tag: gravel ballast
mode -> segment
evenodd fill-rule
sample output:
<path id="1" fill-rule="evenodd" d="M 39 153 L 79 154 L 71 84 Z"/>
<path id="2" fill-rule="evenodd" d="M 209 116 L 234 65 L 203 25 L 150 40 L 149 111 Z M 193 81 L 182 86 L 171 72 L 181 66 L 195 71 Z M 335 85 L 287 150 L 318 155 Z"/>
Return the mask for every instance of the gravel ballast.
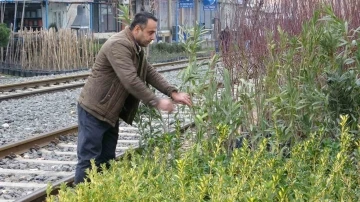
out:
<path id="1" fill-rule="evenodd" d="M 74 173 L 77 159 L 75 146 L 77 141 L 77 134 L 71 134 L 73 135 L 60 136 L 58 144 L 51 143 L 41 148 L 31 150 L 23 154 L 14 156 L 11 158 L 0 159 L 0 181 L 3 185 L 2 187 L 0 183 L 0 200 L 13 200 L 31 193 L 41 186 L 45 185 L 49 182 L 54 183 L 71 175 Z M 140 136 L 131 136 L 131 137 L 120 135 L 118 140 L 138 140 Z M 128 130 L 124 127 L 122 132 L 134 132 L 134 130 Z M 116 153 L 120 154 L 125 151 L 121 149 L 117 149 Z M 118 146 L 120 147 L 128 144 L 119 142 Z M 21 186 L 26 185 L 27 189 L 23 189 L 26 187 L 16 187 L 20 182 Z M 31 189 L 30 187 L 35 185 L 36 188 Z M 32 160 L 32 162 L 26 162 L 26 160 Z M 68 152 L 65 154 L 61 154 L 61 152 Z M 32 182 L 31 186 L 27 185 Z M 51 162 L 43 162 L 45 161 L 53 161 Z M 26 190 L 26 194 L 24 194 L 24 190 Z"/>
<path id="2" fill-rule="evenodd" d="M 66 90 L 59 92 L 50 93 L 27 97 L 19 99 L 6 100 L 0 102 L 1 119 L 0 120 L 0 146 L 29 138 L 37 135 L 77 124 L 77 101 L 81 88 Z M 70 154 L 63 156 L 56 154 L 56 152 L 76 152 L 76 148 L 72 147 L 64 147 L 54 144 L 50 144 L 40 150 L 34 149 L 14 158 L 5 158 L 0 160 L 0 169 L 26 170 L 35 171 L 64 172 L 73 172 L 75 168 L 74 164 L 50 164 L 39 164 L 19 161 L 19 158 L 26 159 L 38 159 L 76 162 L 76 155 Z M 41 183 L 49 181 L 54 182 L 65 176 L 57 176 L 34 174 L 30 173 L 28 174 L 0 174 L 0 181 L 5 182 L 17 182 L 21 183 L 32 182 Z M 15 188 L 3 187 L 0 186 L 0 199 L 11 200 L 31 193 L 34 189 Z M 180 86 L 180 79 L 178 79 L 178 74 L 180 70 L 176 71 L 168 72 L 163 73 L 164 77 L 172 84 L 176 86 Z M 38 80 L 40 77 L 33 78 L 16 78 L 4 79 L 0 78 L 0 85 L 12 83 L 16 83 L 34 80 Z M 63 144 L 73 144 L 77 139 L 77 133 L 70 136 L 59 137 L 59 141 Z M 137 136 L 125 136 L 118 139 L 133 140 L 140 138 Z M 133 146 L 133 143 L 121 143 L 117 146 Z M 172 116 L 163 118 L 165 122 L 172 121 Z M 44 76 L 43 79 L 51 78 L 51 76 Z M 53 77 L 65 76 L 63 75 L 54 75 Z M 137 133 L 133 131 L 119 131 L 126 132 Z M 122 123 L 121 126 L 128 126 Z M 49 151 L 51 152 L 44 152 L 44 150 Z"/>
<path id="3" fill-rule="evenodd" d="M 0 145 L 8 144 L 44 133 L 77 124 L 77 100 L 81 90 L 79 87 L 78 89 L 68 90 L 58 92 L 50 93 L 27 97 L 20 99 L 5 100 L 0 102 L 1 119 L 0 120 Z M 164 72 L 163 74 L 168 81 L 174 85 L 178 86 L 180 81 L 177 77 L 179 71 Z"/>
<path id="4" fill-rule="evenodd" d="M 86 71 L 77 71 L 72 73 L 60 74 L 56 74 L 44 76 L 25 77 L 16 77 L 10 76 L 0 75 L 0 85 L 5 85 L 19 83 L 24 82 L 28 82 L 33 81 L 50 79 L 55 78 L 69 76 L 78 75 L 88 73 L 90 73 L 90 70 Z"/>

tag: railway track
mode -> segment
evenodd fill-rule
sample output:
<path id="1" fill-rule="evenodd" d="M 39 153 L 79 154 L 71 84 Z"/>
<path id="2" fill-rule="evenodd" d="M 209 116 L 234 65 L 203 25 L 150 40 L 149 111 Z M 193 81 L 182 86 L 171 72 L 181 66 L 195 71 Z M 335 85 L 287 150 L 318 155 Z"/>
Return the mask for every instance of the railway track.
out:
<path id="1" fill-rule="evenodd" d="M 76 125 L 59 130 L 47 133 L 15 143 L 0 146 L 0 202 L 21 201 L 44 201 L 46 194 L 46 187 L 49 182 L 55 187 L 53 193 L 55 195 L 61 182 L 71 186 L 74 178 L 74 171 L 77 159 L 76 156 L 77 126 Z M 126 125 L 121 125 L 117 150 L 117 156 L 120 157 L 128 148 L 135 148 L 139 146 L 139 142 L 140 136 L 137 127 L 133 127 Z M 162 122 L 151 124 L 153 126 L 167 126 L 167 131 L 171 131 L 175 128 L 174 123 L 175 118 L 174 114 L 169 115 L 165 114 L 162 115 Z M 182 131 L 193 125 L 190 113 L 187 111 L 179 111 L 180 117 L 176 117 L 182 124 Z M 171 71 L 176 69 L 185 68 L 183 67 L 170 68 L 163 71 Z"/>
<path id="2" fill-rule="evenodd" d="M 4 100 L 18 98 L 38 94 L 45 93 L 67 89 L 78 88 L 82 87 L 85 83 L 85 81 L 89 75 L 89 73 L 84 73 L 86 74 L 82 74 L 70 76 L 65 76 L 51 79 L 47 79 L 28 82 L 19 83 L 15 84 L 1 85 L 0 88 L 0 101 Z M 166 72 L 173 71 L 185 68 L 187 66 L 181 64 L 187 64 L 189 60 L 182 60 L 178 61 L 153 64 L 154 67 L 159 68 L 169 66 L 179 65 L 178 66 L 164 69 L 159 69 L 158 72 Z M 198 61 L 207 60 L 209 58 L 203 57 L 198 59 Z"/>
<path id="3" fill-rule="evenodd" d="M 74 172 L 77 160 L 76 152 L 77 132 L 77 124 L 63 129 L 44 134 L 18 142 L 6 145 L 0 147 L 0 202 L 9 202 L 16 201 L 27 202 L 44 201 L 47 195 L 46 191 L 48 182 L 52 184 L 53 190 L 50 194 L 57 194 L 61 184 L 65 183 L 68 186 L 72 186 L 74 179 Z M 172 114 L 161 114 L 161 121 L 157 122 L 152 121 L 151 125 L 155 128 L 163 128 L 163 131 L 175 131 L 177 120 L 181 123 L 181 131 L 183 132 L 194 125 L 192 115 L 188 107 L 180 107 Z M 122 124 L 119 129 L 119 138 L 116 151 L 117 158 L 120 158 L 128 148 L 138 148 L 140 137 L 139 126 L 133 127 L 128 125 Z M 223 88 L 222 84 L 218 83 L 218 88 Z M 142 117 L 143 121 L 147 122 L 147 117 Z"/>
<path id="4" fill-rule="evenodd" d="M 71 186 L 73 182 L 75 166 L 77 161 L 76 152 L 77 130 L 77 124 L 63 129 L 44 134 L 18 142 L 0 147 L 0 202 L 21 201 L 44 201 L 46 194 L 47 183 L 51 183 L 54 188 L 52 194 L 56 194 L 61 183 Z M 117 157 L 119 157 L 129 148 L 137 148 L 139 145 L 140 134 L 137 128 L 127 125 L 120 125 L 118 145 L 116 151 Z M 164 126 L 165 122 L 170 132 L 175 129 L 174 123 L 175 114 L 162 114 L 162 118 L 163 122 L 156 122 L 152 125 Z M 182 130 L 185 130 L 193 125 L 188 110 L 178 112 L 181 116 L 180 120 L 182 124 Z M 11 194 L 14 189 L 22 191 L 23 196 L 13 196 Z"/>

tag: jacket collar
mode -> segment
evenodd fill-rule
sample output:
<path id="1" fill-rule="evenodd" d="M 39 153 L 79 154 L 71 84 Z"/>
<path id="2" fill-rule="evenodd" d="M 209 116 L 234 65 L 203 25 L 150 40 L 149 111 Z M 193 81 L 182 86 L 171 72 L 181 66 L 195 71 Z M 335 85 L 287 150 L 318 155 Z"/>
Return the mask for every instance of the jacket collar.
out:
<path id="1" fill-rule="evenodd" d="M 138 44 L 135 39 L 129 27 L 130 26 L 126 26 L 124 30 L 126 35 L 130 41 L 134 42 L 133 43 L 133 47 L 136 53 L 137 54 L 138 54 L 142 51 L 142 47 L 139 45 Z"/>

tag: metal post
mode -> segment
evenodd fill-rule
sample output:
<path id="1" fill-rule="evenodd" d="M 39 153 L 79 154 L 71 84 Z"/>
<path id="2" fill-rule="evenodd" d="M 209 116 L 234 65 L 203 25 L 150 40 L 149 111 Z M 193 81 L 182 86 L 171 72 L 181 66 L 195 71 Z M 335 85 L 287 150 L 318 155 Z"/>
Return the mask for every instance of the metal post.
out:
<path id="1" fill-rule="evenodd" d="M 175 16 L 176 30 L 176 34 L 175 32 L 176 36 L 176 42 L 180 41 L 179 40 L 178 32 L 179 32 L 178 24 L 179 24 L 178 20 L 179 16 L 178 18 L 179 12 L 179 0 L 176 0 L 176 5 Z"/>
<path id="2" fill-rule="evenodd" d="M 14 33 L 16 31 L 17 23 L 17 14 L 18 2 L 15 2 L 15 11 L 14 18 L 14 22 L 13 27 L 14 25 L 13 29 Z"/>
<path id="3" fill-rule="evenodd" d="M 23 2 L 22 15 L 21 19 L 20 30 L 23 30 L 24 17 L 25 13 L 25 0 Z"/>
<path id="4" fill-rule="evenodd" d="M 92 31 L 93 27 L 93 3 L 90 2 L 89 4 L 90 6 L 90 12 L 89 16 L 90 14 L 89 19 L 90 19 L 89 26 L 90 31 Z"/>
<path id="5" fill-rule="evenodd" d="M 199 26 L 200 21 L 199 23 L 198 18 L 199 4 L 199 0 L 193 0 L 195 1 L 194 4 L 195 4 L 194 7 L 194 15 L 195 17 L 194 22 L 194 26 Z"/>
<path id="6" fill-rule="evenodd" d="M 172 26 L 172 14 L 171 16 L 172 12 L 172 0 L 168 0 L 168 17 L 167 15 L 168 19 L 168 29 L 170 32 L 171 34 Z M 172 41 L 172 35 L 169 36 L 169 41 L 167 42 L 171 43 Z"/>
<path id="7" fill-rule="evenodd" d="M 201 3 L 199 7 L 198 5 L 198 9 L 200 9 L 199 13 L 200 11 L 199 18 L 200 18 L 199 21 L 200 27 L 203 27 L 202 20 L 203 15 L 202 17 L 203 13 L 204 15 L 203 6 L 200 6 L 203 4 Z M 204 18 L 205 20 L 205 17 Z"/>
<path id="8" fill-rule="evenodd" d="M 45 17 L 46 15 L 45 21 L 45 25 L 46 27 L 44 28 L 48 29 L 49 25 L 48 27 L 48 4 L 49 4 L 48 0 L 46 0 L 46 10 Z"/>

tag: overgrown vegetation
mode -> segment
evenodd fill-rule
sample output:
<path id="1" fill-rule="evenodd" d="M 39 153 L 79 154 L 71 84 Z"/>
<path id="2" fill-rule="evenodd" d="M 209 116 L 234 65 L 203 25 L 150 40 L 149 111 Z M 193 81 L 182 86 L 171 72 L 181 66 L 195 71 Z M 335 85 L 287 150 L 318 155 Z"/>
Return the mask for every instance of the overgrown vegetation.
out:
<path id="1" fill-rule="evenodd" d="M 295 200 L 306 201 L 325 201 L 329 200 L 344 201 L 357 201 L 360 197 L 359 183 L 357 166 L 352 159 L 360 157 L 359 141 L 353 143 L 353 137 L 346 128 L 346 117 L 343 117 L 341 125 L 341 142 L 333 142 L 328 139 L 323 140 L 323 130 L 311 134 L 307 140 L 298 144 L 291 149 L 291 158 L 282 158 L 267 150 L 268 140 L 264 138 L 256 150 L 252 150 L 248 142 L 244 141 L 242 149 L 234 150 L 229 157 L 223 146 L 224 142 L 229 134 L 229 128 L 225 125 L 219 125 L 215 134 L 218 138 L 213 148 L 204 141 L 195 145 L 180 157 L 176 159 L 168 157 L 169 145 L 155 148 L 152 154 L 143 156 L 130 152 L 121 162 L 112 162 L 111 170 L 106 170 L 100 175 L 93 169 L 89 175 L 92 183 L 79 184 L 75 190 L 63 186 L 59 194 L 59 201 L 175 201 L 291 201 Z M 50 197 L 47 201 L 54 201 L 55 197 Z"/>
<path id="2" fill-rule="evenodd" d="M 11 32 L 9 28 L 5 25 L 7 24 L 1 23 L 0 24 L 0 47 L 6 47 L 7 43 L 8 44 L 10 33 Z"/>
<path id="3" fill-rule="evenodd" d="M 160 52 L 167 53 L 183 53 L 185 52 L 185 48 L 184 48 L 183 44 L 171 43 L 158 43 L 150 45 L 150 51 L 155 51 L 155 50 Z"/>
<path id="4" fill-rule="evenodd" d="M 148 60 L 150 63 L 154 63 L 172 61 L 183 59 L 186 59 L 186 53 L 184 50 L 182 45 L 174 43 L 154 43 L 149 46 L 149 51 Z"/>
<path id="5" fill-rule="evenodd" d="M 111 201 L 359 201 L 360 197 L 360 120 L 360 49 L 358 45 L 360 41 L 360 28 L 352 27 L 329 7 L 322 7 L 303 23 L 302 29 L 296 33 L 287 31 L 280 25 L 272 32 L 268 32 L 266 42 L 266 50 L 259 52 L 243 49 L 236 49 L 236 42 L 230 50 L 237 51 L 237 56 L 248 54 L 248 67 L 257 67 L 250 76 L 248 69 L 242 71 L 235 65 L 231 66 L 229 62 L 238 58 L 233 55 L 223 55 L 225 68 L 217 69 L 215 63 L 220 59 L 215 55 L 211 60 L 208 71 L 204 73 L 196 62 L 196 49 L 201 42 L 200 37 L 202 30 L 195 27 L 192 40 L 186 41 L 184 46 L 189 55 L 190 65 L 180 75 L 183 81 L 181 89 L 191 93 L 195 106 L 190 110 L 196 125 L 195 136 L 191 133 L 183 135 L 179 132 L 162 134 L 161 128 L 156 128 L 146 137 L 150 140 L 156 140 L 154 144 L 145 144 L 146 148 L 141 155 L 129 150 L 123 161 L 113 163 L 110 169 L 98 174 L 94 168 L 89 174 L 91 182 L 78 185 L 75 189 L 63 187 L 57 199 L 64 201 L 82 201 L 107 199 Z M 191 143 L 185 152 L 180 137 Z M 150 115 L 155 119 L 160 117 L 153 116 L 155 111 L 150 111 Z M 56 197 L 49 197 L 47 201 L 55 201 Z M 224 88 L 217 88 L 220 80 Z M 151 122 L 142 122 L 144 127 Z"/>

